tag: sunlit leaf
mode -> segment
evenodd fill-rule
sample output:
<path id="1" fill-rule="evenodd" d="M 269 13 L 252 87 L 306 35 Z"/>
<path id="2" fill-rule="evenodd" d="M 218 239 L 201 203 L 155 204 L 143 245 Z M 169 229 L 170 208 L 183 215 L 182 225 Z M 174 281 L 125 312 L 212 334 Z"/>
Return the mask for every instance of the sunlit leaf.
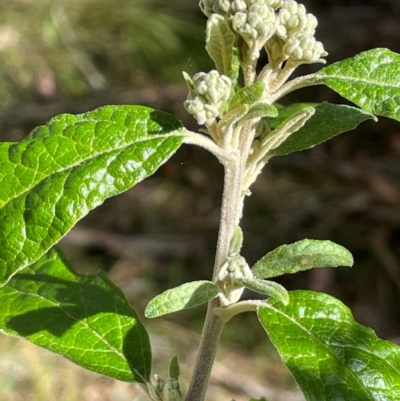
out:
<path id="1" fill-rule="evenodd" d="M 74 273 L 60 252 L 53 249 L 36 262 L 11 278 L 7 284 L 0 289 L 0 331 L 13 336 L 22 337 L 35 344 L 48 349 L 90 370 L 124 381 L 135 381 L 143 383 L 149 379 L 151 364 L 151 353 L 148 335 L 135 312 L 130 306 L 122 292 L 102 274 L 90 277 Z"/>
<path id="2" fill-rule="evenodd" d="M 231 110 L 244 104 L 251 106 L 260 99 L 263 93 L 266 85 L 262 82 L 257 82 L 249 86 L 243 87 L 236 92 L 229 104 L 229 109 Z"/>
<path id="3" fill-rule="evenodd" d="M 305 239 L 294 243 L 280 246 L 268 253 L 262 258 L 252 267 L 252 271 L 255 277 L 260 278 L 270 278 L 289 273 L 294 273 L 319 267 L 328 267 L 349 266 L 353 266 L 353 258 L 350 252 L 345 248 L 328 240 L 313 240 Z"/>
<path id="4" fill-rule="evenodd" d="M 363 52 L 353 57 L 340 61 L 321 69 L 316 75 L 314 82 L 322 82 L 334 90 L 342 96 L 356 104 L 362 108 L 375 114 L 400 120 L 400 55 L 384 48 L 378 48 Z"/>
<path id="5" fill-rule="evenodd" d="M 373 330 L 355 322 L 349 309 L 338 300 L 326 294 L 308 291 L 291 291 L 290 296 L 290 303 L 286 306 L 274 299 L 268 300 L 258 311 L 259 320 L 277 349 L 283 361 L 290 370 L 308 401 L 367 401 L 387 401 L 400 400 L 400 347 L 390 342 L 378 339 Z"/>
<path id="6" fill-rule="evenodd" d="M 169 114 L 141 106 L 105 106 L 91 112 L 79 115 L 63 114 L 52 119 L 45 125 L 37 128 L 25 139 L 18 143 L 0 143 L 0 245 L 0 285 L 4 284 L 13 274 L 34 262 L 65 235 L 76 223 L 92 209 L 103 203 L 106 198 L 121 193 L 153 173 L 171 156 L 180 145 L 182 127 L 179 121 Z"/>

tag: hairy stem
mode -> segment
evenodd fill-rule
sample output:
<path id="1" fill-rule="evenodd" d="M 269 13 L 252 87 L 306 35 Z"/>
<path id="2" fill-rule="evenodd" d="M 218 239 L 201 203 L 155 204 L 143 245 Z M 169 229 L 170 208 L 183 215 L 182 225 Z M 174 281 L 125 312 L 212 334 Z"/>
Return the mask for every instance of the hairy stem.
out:
<path id="1" fill-rule="evenodd" d="M 248 300 L 242 301 L 231 305 L 225 308 L 215 308 L 213 311 L 214 314 L 220 316 L 224 323 L 227 323 L 231 319 L 238 314 L 246 312 L 255 312 L 259 306 L 263 305 L 263 300 Z"/>
<path id="2" fill-rule="evenodd" d="M 212 367 L 215 357 L 219 340 L 224 324 L 222 318 L 212 313 L 213 309 L 218 306 L 214 300 L 209 302 L 208 310 L 202 334 L 197 361 L 186 399 L 186 401 L 203 401 L 205 396 Z"/>
<path id="3" fill-rule="evenodd" d="M 217 246 L 213 276 L 213 281 L 217 281 L 219 271 L 228 256 L 230 242 L 233 235 L 235 226 L 238 225 L 241 216 L 242 208 L 241 186 L 242 184 L 242 173 L 240 155 L 237 151 L 236 157 L 232 157 L 224 164 L 225 168 L 225 179 L 221 210 L 221 218 Z M 214 314 L 213 310 L 219 306 L 219 298 L 209 302 L 207 314 L 203 330 L 196 363 L 186 400 L 187 401 L 203 401 L 205 396 L 206 391 L 219 340 L 224 324 L 223 319 L 219 316 Z"/>
<path id="4" fill-rule="evenodd" d="M 268 94 L 268 99 L 272 104 L 287 94 L 296 90 L 310 86 L 321 85 L 321 82 L 310 80 L 316 76 L 315 74 L 308 74 L 310 75 L 302 76 L 298 77 L 291 80 L 282 85 L 277 91 L 271 94 Z"/>

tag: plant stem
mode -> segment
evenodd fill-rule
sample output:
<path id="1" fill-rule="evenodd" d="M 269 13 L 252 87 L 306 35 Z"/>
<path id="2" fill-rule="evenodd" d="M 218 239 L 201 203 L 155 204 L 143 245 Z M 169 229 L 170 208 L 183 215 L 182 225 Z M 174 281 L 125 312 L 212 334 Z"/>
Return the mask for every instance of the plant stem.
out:
<path id="1" fill-rule="evenodd" d="M 203 401 L 204 399 L 211 371 L 214 361 L 220 336 L 224 325 L 224 323 L 220 316 L 213 314 L 212 310 L 220 304 L 213 301 L 209 302 L 207 314 L 205 321 L 200 344 L 199 351 L 192 379 L 186 399 L 186 401 Z"/>
<path id="2" fill-rule="evenodd" d="M 239 222 L 241 216 L 242 206 L 241 186 L 242 182 L 242 173 L 240 156 L 239 151 L 236 156 L 231 158 L 224 164 L 225 168 L 225 175 L 224 188 L 222 200 L 220 224 L 217 246 L 213 276 L 213 281 L 217 283 L 219 270 L 228 256 L 230 243 L 235 227 Z M 197 358 L 196 364 L 186 399 L 186 401 L 203 401 L 205 396 L 206 391 L 220 336 L 224 325 L 223 319 L 219 316 L 213 313 L 214 309 L 220 306 L 218 298 L 209 302 Z"/>

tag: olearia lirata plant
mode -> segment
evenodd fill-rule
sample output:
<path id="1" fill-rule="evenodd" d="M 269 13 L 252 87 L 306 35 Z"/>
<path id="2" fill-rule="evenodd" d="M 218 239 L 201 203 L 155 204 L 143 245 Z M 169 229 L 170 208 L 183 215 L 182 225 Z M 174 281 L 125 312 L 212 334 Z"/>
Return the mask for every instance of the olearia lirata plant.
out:
<path id="1" fill-rule="evenodd" d="M 231 318 L 242 312 L 256 312 L 260 323 L 309 401 L 400 401 L 400 348 L 393 343 L 378 339 L 373 331 L 355 322 L 349 309 L 338 300 L 327 294 L 309 291 L 289 291 L 271 279 L 280 275 L 321 267 L 352 266 L 353 258 L 345 248 L 327 240 L 306 239 L 274 249 L 250 267 L 241 254 L 243 236 L 240 224 L 245 198 L 251 195 L 251 186 L 271 158 L 310 148 L 379 115 L 400 120 L 400 55 L 383 48 L 370 50 L 323 68 L 312 74 L 291 79 L 293 71 L 302 64 L 325 63 L 326 50 L 315 38 L 317 19 L 295 0 L 200 0 L 200 8 L 207 17 L 206 48 L 216 69 L 191 76 L 183 73 L 189 93 L 184 106 L 201 127 L 197 133 L 187 130 L 173 115 L 141 106 L 105 106 L 81 115 L 59 115 L 34 130 L 21 143 L 0 143 L 0 330 L 9 335 L 21 337 L 59 354 L 88 369 L 119 380 L 143 383 L 153 401 L 203 401 L 222 328 Z M 189 385 L 183 384 L 177 358 L 172 356 L 168 378 L 151 374 L 151 350 L 147 331 L 119 289 L 102 274 L 86 276 L 75 273 L 55 245 L 81 218 L 107 198 L 125 191 L 157 170 L 183 143 L 198 145 L 213 153 L 223 165 L 225 174 L 219 234 L 212 279 L 186 283 L 162 293 L 148 303 L 144 316 L 151 318 L 209 302 L 196 364 Z M 359 107 L 326 103 L 279 105 L 279 100 L 291 91 L 323 83 Z M 244 287 L 265 295 L 265 300 L 240 300 Z M 268 61 L 265 66 L 258 65 L 261 53 L 266 53 Z"/>

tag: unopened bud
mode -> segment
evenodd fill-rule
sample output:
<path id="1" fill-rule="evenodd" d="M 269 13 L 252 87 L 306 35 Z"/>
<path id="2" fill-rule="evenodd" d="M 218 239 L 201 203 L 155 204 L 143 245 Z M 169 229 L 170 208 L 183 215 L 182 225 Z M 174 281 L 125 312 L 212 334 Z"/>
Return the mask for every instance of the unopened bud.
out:
<path id="1" fill-rule="evenodd" d="M 279 16 L 279 21 L 276 32 L 276 35 L 282 39 L 285 40 L 293 36 L 307 34 L 310 36 L 314 35 L 317 24 L 317 19 L 311 14 L 307 14 L 304 5 L 300 4 L 293 0 L 285 1 L 279 11 L 278 18 Z"/>
<path id="2" fill-rule="evenodd" d="M 322 61 L 322 57 L 326 56 L 327 54 L 321 42 L 315 40 L 313 36 L 302 35 L 297 37 L 292 37 L 288 39 L 283 48 L 283 50 L 292 60 L 297 61 L 302 61 L 308 63 Z"/>

